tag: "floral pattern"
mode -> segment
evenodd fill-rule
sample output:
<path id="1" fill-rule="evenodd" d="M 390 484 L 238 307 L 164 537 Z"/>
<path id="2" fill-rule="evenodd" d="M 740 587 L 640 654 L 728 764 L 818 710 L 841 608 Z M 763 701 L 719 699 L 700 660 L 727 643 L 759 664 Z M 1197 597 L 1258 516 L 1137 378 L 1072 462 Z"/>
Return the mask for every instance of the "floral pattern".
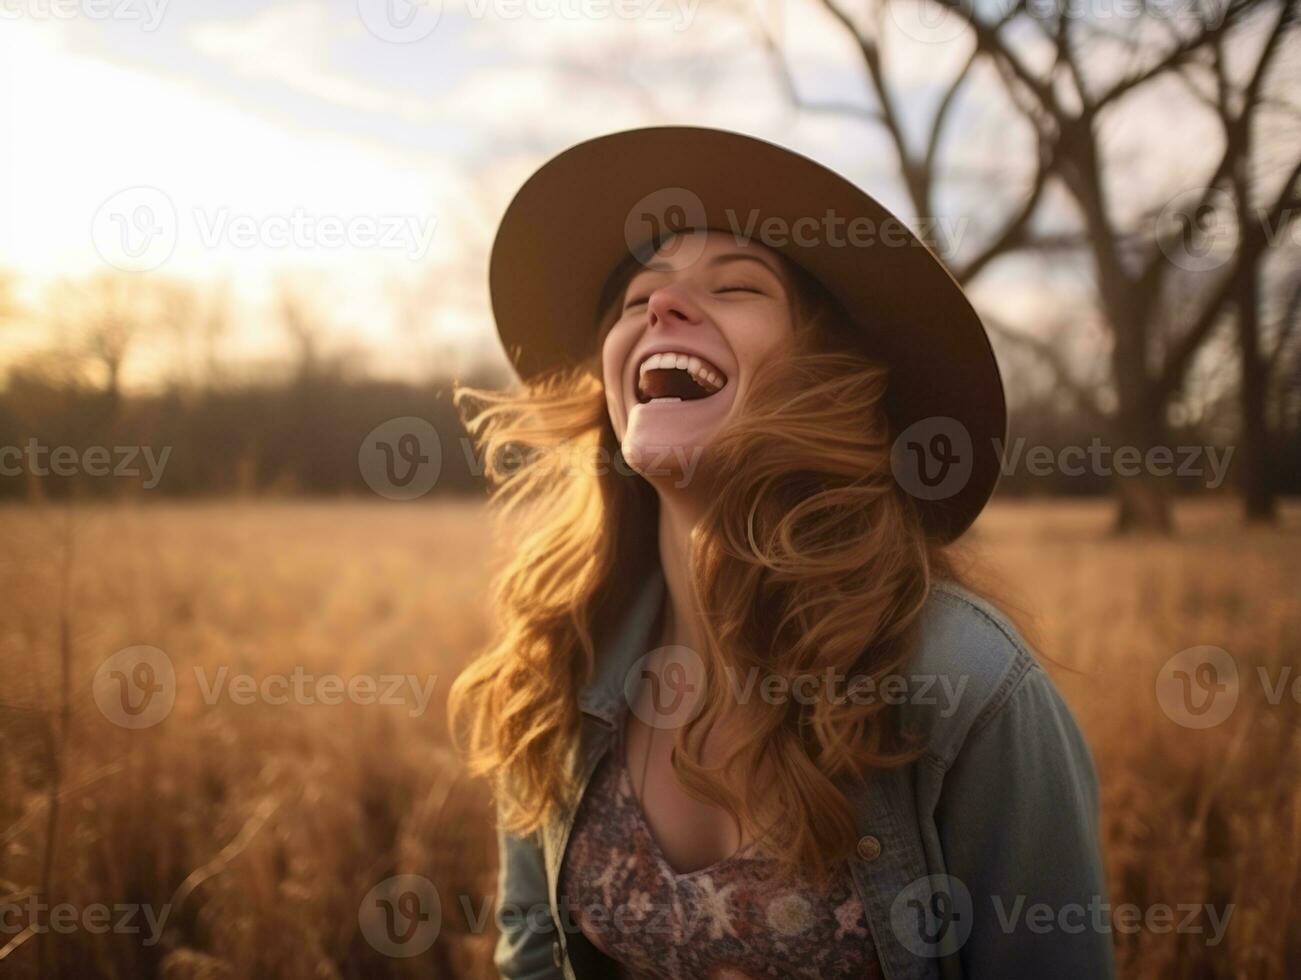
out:
<path id="1" fill-rule="evenodd" d="M 659 849 L 632 788 L 619 738 L 599 764 L 576 814 L 559 886 L 575 923 L 594 944 L 623 967 L 623 975 L 634 980 L 685 978 L 711 980 L 759 980 L 763 978 L 874 978 L 882 976 L 862 907 L 847 869 L 821 890 L 801 878 L 777 878 L 774 864 L 749 845 L 728 858 L 693 872 L 675 873 Z"/>

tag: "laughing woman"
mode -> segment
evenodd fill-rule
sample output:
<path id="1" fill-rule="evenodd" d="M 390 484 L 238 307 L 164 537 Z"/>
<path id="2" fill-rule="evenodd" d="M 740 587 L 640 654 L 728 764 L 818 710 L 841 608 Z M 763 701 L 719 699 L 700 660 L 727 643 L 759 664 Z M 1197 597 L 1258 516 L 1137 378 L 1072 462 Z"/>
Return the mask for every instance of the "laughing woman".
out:
<path id="1" fill-rule="evenodd" d="M 1071 713 L 1017 631 L 994 606 L 962 585 L 951 546 L 980 512 L 996 484 L 1005 418 L 1002 384 L 980 320 L 940 262 L 876 201 L 819 164 L 767 142 L 719 130 L 667 126 L 618 133 L 574 146 L 534 173 L 509 205 L 494 243 L 489 281 L 499 333 L 523 384 L 511 394 L 461 389 L 456 402 L 486 453 L 509 557 L 494 590 L 501 631 L 494 647 L 465 671 L 452 689 L 452 726 L 473 770 L 493 777 L 500 843 L 496 967 L 509 978 L 1110 977 L 1110 933 L 1089 912 L 1106 900 L 1097 836 L 1097 783 L 1091 757 Z"/>

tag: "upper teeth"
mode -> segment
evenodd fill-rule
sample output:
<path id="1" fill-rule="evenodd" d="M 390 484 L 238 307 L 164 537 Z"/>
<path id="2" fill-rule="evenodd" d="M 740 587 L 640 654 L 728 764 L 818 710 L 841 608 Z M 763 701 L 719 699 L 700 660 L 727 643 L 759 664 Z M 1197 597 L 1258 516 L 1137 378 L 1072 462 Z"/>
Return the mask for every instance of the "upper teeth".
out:
<path id="1" fill-rule="evenodd" d="M 704 388 L 718 390 L 724 385 L 724 377 L 696 356 L 680 352 L 670 351 L 652 354 L 641 363 L 639 370 L 639 379 L 643 379 L 649 370 L 660 368 L 677 368 L 687 370 Z"/>

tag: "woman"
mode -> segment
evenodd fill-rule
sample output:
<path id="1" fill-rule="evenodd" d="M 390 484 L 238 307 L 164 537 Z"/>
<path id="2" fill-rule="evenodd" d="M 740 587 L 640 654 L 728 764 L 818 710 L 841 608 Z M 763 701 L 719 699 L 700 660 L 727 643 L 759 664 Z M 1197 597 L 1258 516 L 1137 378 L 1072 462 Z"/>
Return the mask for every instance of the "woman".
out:
<path id="1" fill-rule="evenodd" d="M 490 276 L 497 327 L 525 386 L 513 395 L 461 389 L 456 401 L 484 446 L 513 557 L 496 582 L 501 639 L 454 684 L 451 717 L 474 770 L 492 775 L 498 798 L 500 857 L 496 964 L 504 977 L 1106 977 L 1113 971 L 1097 832 L 1097 786 L 1091 758 L 1071 714 L 1011 623 L 960 583 L 950 548 L 993 492 L 1005 419 L 1001 382 L 980 321 L 940 262 L 875 201 L 815 162 L 760 140 L 718 130 L 667 126 L 618 133 L 572 147 L 535 173 L 511 202 L 495 240 Z"/>

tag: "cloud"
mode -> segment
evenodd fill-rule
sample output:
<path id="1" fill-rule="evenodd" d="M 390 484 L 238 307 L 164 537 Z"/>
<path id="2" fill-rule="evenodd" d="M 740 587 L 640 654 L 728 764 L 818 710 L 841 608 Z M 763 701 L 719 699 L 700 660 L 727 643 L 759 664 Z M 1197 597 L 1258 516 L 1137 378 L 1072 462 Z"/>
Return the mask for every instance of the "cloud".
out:
<path id="1" fill-rule="evenodd" d="M 335 105 L 371 113 L 396 116 L 409 123 L 428 124 L 440 115 L 432 99 L 405 91 L 379 87 L 330 68 L 334 49 L 358 35 L 357 25 L 333 20 L 327 10 L 306 0 L 279 6 L 273 6 L 247 17 L 206 21 L 192 26 L 186 32 L 188 44 L 199 53 L 244 77 L 281 84 L 291 89 Z"/>

